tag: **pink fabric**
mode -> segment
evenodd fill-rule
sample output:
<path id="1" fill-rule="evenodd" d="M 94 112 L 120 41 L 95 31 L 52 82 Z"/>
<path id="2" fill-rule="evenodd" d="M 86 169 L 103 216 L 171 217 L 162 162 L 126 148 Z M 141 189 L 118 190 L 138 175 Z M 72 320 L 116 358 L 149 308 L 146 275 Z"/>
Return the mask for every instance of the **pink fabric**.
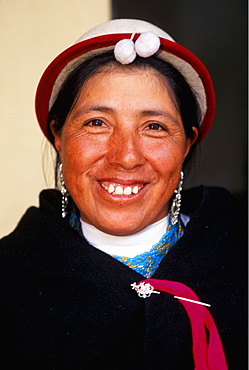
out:
<path id="1" fill-rule="evenodd" d="M 228 369 L 221 341 L 214 321 L 210 313 L 206 307 L 202 305 L 182 300 L 178 300 L 184 307 L 189 317 L 191 325 L 193 340 L 193 354 L 195 366 L 195 370 L 224 370 Z M 187 286 L 181 283 L 172 281 L 152 279 L 147 279 L 137 283 L 148 283 L 153 286 L 157 290 L 164 291 L 173 295 L 197 301 L 200 301 L 197 295 Z M 209 332 L 209 341 L 207 341 L 206 328 Z"/>

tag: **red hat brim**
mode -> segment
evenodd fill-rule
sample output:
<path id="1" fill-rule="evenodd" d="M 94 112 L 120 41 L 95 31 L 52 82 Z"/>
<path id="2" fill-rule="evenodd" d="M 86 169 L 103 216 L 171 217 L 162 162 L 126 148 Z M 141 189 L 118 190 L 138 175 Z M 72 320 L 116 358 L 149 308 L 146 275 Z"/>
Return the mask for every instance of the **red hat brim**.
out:
<path id="1" fill-rule="evenodd" d="M 92 55 L 100 54 L 111 48 L 113 48 L 119 40 L 132 37 L 130 33 L 124 34 L 110 34 L 94 37 L 77 43 L 68 48 L 56 57 L 49 65 L 44 72 L 41 78 L 37 88 L 35 100 L 35 108 L 38 121 L 42 131 L 46 137 L 48 137 L 47 128 L 47 119 L 49 111 L 51 96 L 58 77 L 66 66 L 71 62 L 82 56 L 88 58 L 89 53 Z M 198 142 L 204 139 L 210 129 L 214 118 L 216 105 L 215 94 L 212 80 L 205 66 L 192 52 L 180 45 L 172 41 L 160 38 L 161 45 L 158 54 L 159 59 L 167 60 L 167 54 L 176 57 L 181 60 L 183 64 L 189 64 L 196 73 L 198 78 L 201 80 L 205 94 L 205 103 L 206 107 L 199 130 Z M 134 40 L 140 36 L 137 33 Z"/>

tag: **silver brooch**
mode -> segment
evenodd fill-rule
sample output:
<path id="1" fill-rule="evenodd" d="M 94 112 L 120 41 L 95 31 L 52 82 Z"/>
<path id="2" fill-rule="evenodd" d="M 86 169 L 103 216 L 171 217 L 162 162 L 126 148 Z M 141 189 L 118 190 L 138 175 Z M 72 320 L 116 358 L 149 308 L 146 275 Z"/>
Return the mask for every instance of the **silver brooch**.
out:
<path id="1" fill-rule="evenodd" d="M 131 284 L 132 289 L 135 289 L 137 293 L 140 298 L 145 298 L 150 297 L 152 293 L 160 294 L 160 292 L 154 290 L 154 287 L 148 283 L 142 282 L 138 284 L 135 283 Z"/>

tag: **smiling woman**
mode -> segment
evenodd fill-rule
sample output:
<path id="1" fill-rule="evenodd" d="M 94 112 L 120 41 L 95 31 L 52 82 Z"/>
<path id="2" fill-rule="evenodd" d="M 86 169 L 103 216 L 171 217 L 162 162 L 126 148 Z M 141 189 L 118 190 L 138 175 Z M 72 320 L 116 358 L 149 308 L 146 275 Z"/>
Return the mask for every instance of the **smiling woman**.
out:
<path id="1" fill-rule="evenodd" d="M 77 99 L 67 118 L 60 134 L 54 133 L 55 138 L 54 143 L 63 164 L 63 172 L 68 191 L 77 206 L 82 220 L 109 234 L 118 235 L 130 235 L 140 231 L 149 225 L 167 216 L 171 197 L 179 182 L 182 166 L 191 146 L 197 137 L 197 128 L 193 127 L 193 133 L 191 139 L 186 137 L 180 114 L 167 88 L 167 82 L 163 76 L 151 68 L 112 66 L 107 65 L 93 75 L 85 82 Z M 56 114 L 52 122 L 52 131 L 53 124 L 56 119 Z"/>
<path id="2" fill-rule="evenodd" d="M 215 101 L 212 81 L 204 65 L 190 52 L 175 42 L 167 33 L 144 21 L 119 19 L 108 22 L 91 30 L 51 62 L 41 79 L 36 93 L 36 112 L 41 129 L 56 151 L 56 189 L 43 191 L 40 196 L 40 207 L 29 209 L 14 232 L 1 241 L 0 315 L 3 319 L 1 329 L 5 339 L 1 358 L 7 358 L 11 368 L 22 365 L 27 368 L 80 369 L 101 365 L 102 369 L 172 369 L 223 370 L 229 368 L 242 368 L 246 358 L 238 341 L 234 344 L 234 337 L 245 342 L 246 288 L 244 247 L 243 216 L 237 200 L 225 190 L 205 186 L 182 192 L 184 173 L 196 146 L 208 133 L 214 117 Z M 116 360 L 122 358 L 121 366 Z"/>

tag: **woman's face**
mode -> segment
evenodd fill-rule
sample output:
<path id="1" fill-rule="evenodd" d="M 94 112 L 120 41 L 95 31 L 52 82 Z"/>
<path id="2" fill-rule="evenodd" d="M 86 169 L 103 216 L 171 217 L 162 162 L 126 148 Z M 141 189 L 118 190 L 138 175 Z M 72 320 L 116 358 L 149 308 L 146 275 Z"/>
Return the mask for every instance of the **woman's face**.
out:
<path id="1" fill-rule="evenodd" d="M 160 74 L 152 69 L 141 70 L 119 67 L 104 70 L 91 77 L 83 86 L 79 99 L 67 118 L 60 136 L 55 135 L 55 146 L 59 153 L 63 168 L 65 183 L 68 190 L 79 210 L 82 220 L 96 227 L 104 232 L 115 235 L 129 235 L 137 232 L 166 216 L 169 210 L 169 201 L 178 185 L 183 162 L 196 136 L 192 139 L 186 139 L 181 118 L 174 104 L 168 91 L 166 82 Z"/>

